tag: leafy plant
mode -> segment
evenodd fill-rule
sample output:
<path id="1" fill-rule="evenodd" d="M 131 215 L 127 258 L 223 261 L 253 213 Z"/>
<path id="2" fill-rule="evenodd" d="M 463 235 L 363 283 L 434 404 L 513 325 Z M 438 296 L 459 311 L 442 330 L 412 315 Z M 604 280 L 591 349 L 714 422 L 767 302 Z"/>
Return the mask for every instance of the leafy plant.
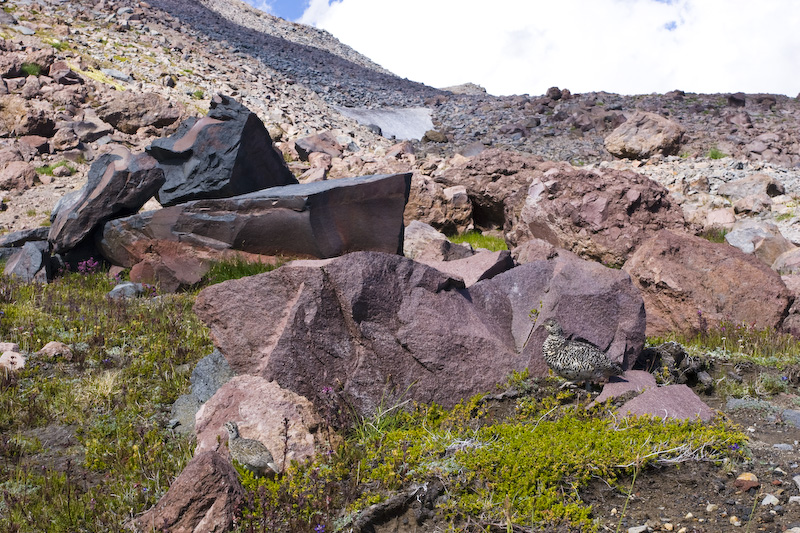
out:
<path id="1" fill-rule="evenodd" d="M 507 250 L 508 248 L 506 243 L 502 238 L 482 234 L 480 231 L 474 230 L 469 232 L 449 237 L 450 241 L 458 244 L 465 243 L 469 244 L 474 248 L 484 248 L 493 251 Z"/>
<path id="2" fill-rule="evenodd" d="M 201 100 L 205 97 L 204 91 L 203 91 L 199 89 L 194 91 L 191 95 L 192 98 L 197 100 Z"/>

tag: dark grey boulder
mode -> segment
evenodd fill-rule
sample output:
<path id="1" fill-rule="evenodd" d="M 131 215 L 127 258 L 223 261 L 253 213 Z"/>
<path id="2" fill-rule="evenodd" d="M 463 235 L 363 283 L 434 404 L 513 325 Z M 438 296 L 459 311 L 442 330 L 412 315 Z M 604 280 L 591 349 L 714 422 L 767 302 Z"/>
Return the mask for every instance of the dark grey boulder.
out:
<path id="1" fill-rule="evenodd" d="M 403 240 L 403 212 L 409 191 L 411 174 L 401 174 L 366 176 L 278 187 L 226 199 L 200 200 L 107 222 L 98 243 L 103 255 L 114 264 L 130 267 L 141 261 L 148 242 L 158 240 L 187 243 L 216 250 L 231 249 L 266 255 L 282 255 L 325 258 L 360 250 L 401 253 Z"/>
<path id="2" fill-rule="evenodd" d="M 219 388 L 229 381 L 235 375 L 229 364 L 219 350 L 214 350 L 211 354 L 205 357 L 198 362 L 190 377 L 192 385 L 191 394 L 181 395 L 171 407 L 171 424 L 179 433 L 193 433 L 195 426 L 195 416 L 201 406 L 211 398 Z"/>
<path id="3" fill-rule="evenodd" d="M 14 276 L 25 282 L 30 282 L 34 281 L 47 282 L 49 271 L 48 273 L 49 256 L 47 252 L 48 246 L 46 242 L 39 241 L 26 243 L 7 261 L 4 271 L 4 275 L 9 276 Z"/>
<path id="4" fill-rule="evenodd" d="M 32 229 L 26 229 L 10 233 L 0 236 L 0 248 L 9 247 L 14 248 L 22 247 L 25 243 L 33 241 L 46 241 L 48 237 L 49 227 L 40 227 Z"/>
<path id="5" fill-rule="evenodd" d="M 298 183 L 296 179 L 288 168 L 281 154 L 274 147 L 270 136 L 261 120 L 246 107 L 226 96 L 217 96 L 211 103 L 211 109 L 206 117 L 189 119 L 183 122 L 174 135 L 154 141 L 145 151 L 157 159 L 166 176 L 166 182 L 157 195 L 158 200 L 164 207 L 193 200 L 231 197 L 272 187 Z"/>
<path id="6" fill-rule="evenodd" d="M 114 152 L 104 155 L 97 159 L 90 169 L 86 184 L 80 191 L 65 198 L 57 204 L 48 236 L 54 253 L 62 253 L 71 250 L 90 237 L 94 230 L 101 227 L 106 221 L 116 217 L 127 216 L 136 212 L 150 199 L 164 182 L 164 175 L 153 158 L 144 154 L 133 155 L 126 148 L 118 147 Z"/>

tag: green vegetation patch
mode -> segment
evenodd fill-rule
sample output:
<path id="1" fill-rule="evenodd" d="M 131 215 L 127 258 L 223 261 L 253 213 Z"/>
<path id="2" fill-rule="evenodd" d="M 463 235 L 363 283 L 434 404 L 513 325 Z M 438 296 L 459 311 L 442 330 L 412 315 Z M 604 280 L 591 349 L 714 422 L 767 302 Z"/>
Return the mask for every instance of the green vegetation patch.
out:
<path id="1" fill-rule="evenodd" d="M 468 243 L 474 248 L 484 248 L 493 251 L 507 250 L 508 248 L 506 242 L 501 238 L 483 234 L 479 231 L 476 230 L 465 233 L 448 237 L 451 242 L 459 244 Z"/>
<path id="2" fill-rule="evenodd" d="M 710 159 L 721 159 L 728 156 L 728 155 L 723 152 L 716 147 L 712 147 L 709 151 L 707 155 Z"/>
<path id="3" fill-rule="evenodd" d="M 59 167 L 65 166 L 74 174 L 76 171 L 75 167 L 71 165 L 69 161 L 65 160 L 60 161 L 60 162 L 49 165 L 38 167 L 35 169 L 38 174 L 42 174 L 52 176 L 55 169 Z"/>
<path id="4" fill-rule="evenodd" d="M 701 329 L 693 335 L 673 334 L 662 338 L 650 339 L 653 344 L 670 341 L 675 341 L 683 345 L 690 355 L 704 355 L 718 360 L 736 363 L 747 361 L 766 367 L 784 369 L 800 362 L 800 341 L 791 334 L 779 332 L 772 328 L 760 328 L 753 324 L 737 324 L 730 322 L 723 322 L 717 328 L 706 327 L 701 313 L 699 313 Z"/>
<path id="5" fill-rule="evenodd" d="M 155 504 L 192 456 L 193 444 L 165 428 L 170 405 L 189 388 L 189 370 L 194 363 L 213 350 L 206 330 L 192 312 L 193 295 L 187 294 L 114 301 L 105 295 L 116 284 L 92 262 L 93 268 L 66 274 L 49 284 L 26 284 L 9 277 L 0 277 L 0 340 L 18 343 L 29 359 L 19 374 L 0 376 L 0 531 L 117 531 L 128 518 Z M 32 431 L 41 434 L 71 428 L 73 446 L 63 450 L 38 450 L 33 439 L 19 440 Z M 61 341 L 73 348 L 71 361 L 34 354 L 50 341 Z"/>
<path id="6" fill-rule="evenodd" d="M 27 76 L 39 76 L 42 72 L 42 68 L 39 64 L 35 63 L 23 63 L 21 67 L 21 71 Z"/>
<path id="7" fill-rule="evenodd" d="M 515 525 L 536 529 L 561 524 L 596 532 L 600 524 L 592 518 L 592 506 L 581 499 L 581 493 L 594 478 L 619 487 L 622 494 L 629 489 L 620 485 L 621 477 L 634 475 L 650 466 L 696 460 L 720 461 L 741 458 L 746 437 L 722 419 L 711 424 L 669 421 L 649 417 L 616 419 L 608 414 L 605 406 L 589 409 L 583 404 L 566 406 L 561 402 L 572 401 L 572 393 L 560 393 L 536 400 L 530 396 L 517 401 L 511 414 L 500 419 L 493 418 L 481 397 L 476 397 L 448 411 L 436 406 L 416 405 L 411 411 L 389 410 L 359 424 L 341 446 L 311 463 L 290 465 L 282 477 L 258 480 L 243 475 L 249 498 L 239 530 L 337 531 L 346 529 L 364 509 L 411 487 L 441 482 L 447 496 L 439 501 L 437 512 L 453 530 L 484 531 L 491 524 L 505 524 L 509 531 Z"/>
<path id="8" fill-rule="evenodd" d="M 228 260 L 214 262 L 199 286 L 206 286 L 226 281 L 255 275 L 271 271 L 282 265 L 284 261 L 280 260 L 275 264 L 270 264 L 257 261 L 250 261 L 238 256 Z"/>

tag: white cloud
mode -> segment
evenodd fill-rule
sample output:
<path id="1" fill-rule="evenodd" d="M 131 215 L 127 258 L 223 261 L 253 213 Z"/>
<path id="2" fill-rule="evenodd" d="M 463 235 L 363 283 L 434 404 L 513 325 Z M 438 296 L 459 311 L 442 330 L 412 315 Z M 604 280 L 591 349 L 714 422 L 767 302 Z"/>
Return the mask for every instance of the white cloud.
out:
<path id="1" fill-rule="evenodd" d="M 800 4 L 792 0 L 646 0 L 459 0 L 406 0 L 399 2 L 368 0 L 313 0 L 300 21 L 328 30 L 337 38 L 398 75 L 439 87 L 472 81 L 484 86 L 493 94 L 542 94 L 553 84 L 577 92 L 604 90 L 626 94 L 662 92 L 680 88 L 688 92 L 766 92 L 796 95 L 800 90 L 800 31 Z"/>

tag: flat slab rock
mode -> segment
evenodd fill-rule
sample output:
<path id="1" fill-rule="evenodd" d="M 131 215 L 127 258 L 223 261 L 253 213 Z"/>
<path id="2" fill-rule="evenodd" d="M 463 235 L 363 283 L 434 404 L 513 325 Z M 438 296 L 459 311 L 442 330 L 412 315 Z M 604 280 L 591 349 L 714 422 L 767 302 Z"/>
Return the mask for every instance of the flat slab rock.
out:
<path id="1" fill-rule="evenodd" d="M 716 412 L 702 401 L 689 387 L 682 384 L 651 388 L 646 390 L 640 395 L 625 403 L 619 410 L 621 414 L 642 415 L 649 415 L 662 418 L 669 418 L 679 420 L 693 420 L 698 419 L 704 422 L 708 422 L 715 416 Z"/>
<path id="2" fill-rule="evenodd" d="M 104 256 L 114 264 L 129 267 L 141 260 L 136 251 L 141 248 L 141 240 L 180 241 L 221 250 L 227 248 L 264 255 L 289 255 L 321 258 L 337 256 L 354 251 L 377 251 L 389 253 L 402 253 L 403 237 L 403 210 L 408 197 L 411 173 L 375 175 L 277 187 L 230 198 L 194 201 L 109 222 L 104 227 L 99 246 Z"/>

